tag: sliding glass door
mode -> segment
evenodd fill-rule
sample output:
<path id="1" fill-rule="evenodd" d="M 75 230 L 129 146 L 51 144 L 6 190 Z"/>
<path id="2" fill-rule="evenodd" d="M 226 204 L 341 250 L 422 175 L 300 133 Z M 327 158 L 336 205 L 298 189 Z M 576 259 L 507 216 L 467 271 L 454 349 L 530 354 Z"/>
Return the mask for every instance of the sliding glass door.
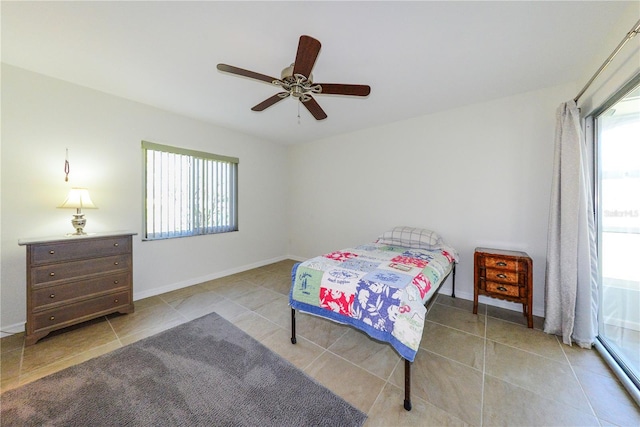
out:
<path id="1" fill-rule="evenodd" d="M 599 339 L 613 357 L 636 385 L 640 387 L 640 104 L 640 79 L 635 80 L 595 115 L 595 131 L 596 165 L 598 241 L 600 275 Z"/>

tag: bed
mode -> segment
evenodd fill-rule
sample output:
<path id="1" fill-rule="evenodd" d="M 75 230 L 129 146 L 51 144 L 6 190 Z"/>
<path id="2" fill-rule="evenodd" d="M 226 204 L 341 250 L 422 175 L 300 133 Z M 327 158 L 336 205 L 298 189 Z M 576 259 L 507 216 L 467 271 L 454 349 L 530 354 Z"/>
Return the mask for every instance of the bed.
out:
<path id="1" fill-rule="evenodd" d="M 411 411 L 410 388 L 410 368 L 418 350 L 424 327 L 426 315 L 447 277 L 452 274 L 453 295 L 455 298 L 455 266 L 458 259 L 457 252 L 445 243 L 437 233 L 426 229 L 402 226 L 394 228 L 382 234 L 374 242 L 332 252 L 295 264 L 292 270 L 292 284 L 289 296 L 291 310 L 292 330 L 291 343 L 296 344 L 296 310 L 318 316 L 355 327 L 377 340 L 389 343 L 405 361 L 405 393 L 404 408 Z"/>

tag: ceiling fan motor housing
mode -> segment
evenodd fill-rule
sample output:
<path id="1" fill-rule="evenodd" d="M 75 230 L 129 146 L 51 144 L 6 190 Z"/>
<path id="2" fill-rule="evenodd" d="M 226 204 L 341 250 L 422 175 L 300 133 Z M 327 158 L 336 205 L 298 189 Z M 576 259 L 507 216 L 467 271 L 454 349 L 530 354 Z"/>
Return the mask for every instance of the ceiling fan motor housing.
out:
<path id="1" fill-rule="evenodd" d="M 293 74 L 294 64 L 291 64 L 290 66 L 283 69 L 281 73 L 281 81 L 274 80 L 272 84 L 280 86 L 290 94 L 293 98 L 299 98 L 303 103 L 310 99 L 309 93 L 321 93 L 321 85 L 312 86 L 313 82 L 313 76 L 311 73 L 308 78 L 301 74 Z"/>

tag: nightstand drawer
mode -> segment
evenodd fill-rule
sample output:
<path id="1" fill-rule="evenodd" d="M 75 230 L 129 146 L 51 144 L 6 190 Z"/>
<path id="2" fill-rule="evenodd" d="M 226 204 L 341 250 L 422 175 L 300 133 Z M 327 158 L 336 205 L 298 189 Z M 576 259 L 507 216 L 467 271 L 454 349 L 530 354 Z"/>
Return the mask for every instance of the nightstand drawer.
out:
<path id="1" fill-rule="evenodd" d="M 519 276 L 517 272 L 508 270 L 503 270 L 493 269 L 487 268 L 485 275 L 486 280 L 498 281 L 501 282 L 515 284 L 519 283 Z"/>
<path id="2" fill-rule="evenodd" d="M 520 297 L 520 287 L 516 285 L 511 285 L 503 283 L 498 283 L 487 281 L 485 285 L 486 287 L 486 291 L 494 293 L 498 295 L 503 294 L 501 295 L 506 295 L 514 297 Z"/>
<path id="3" fill-rule="evenodd" d="M 484 265 L 488 268 L 497 268 L 516 271 L 519 269 L 519 265 L 518 260 L 511 258 L 498 257 L 488 256 L 484 256 Z"/>

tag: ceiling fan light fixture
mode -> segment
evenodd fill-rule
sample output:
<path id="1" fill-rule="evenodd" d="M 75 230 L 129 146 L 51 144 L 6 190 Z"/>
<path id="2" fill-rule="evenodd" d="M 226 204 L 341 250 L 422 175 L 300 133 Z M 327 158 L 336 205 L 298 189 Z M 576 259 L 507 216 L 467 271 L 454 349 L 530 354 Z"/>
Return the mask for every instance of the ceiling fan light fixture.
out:
<path id="1" fill-rule="evenodd" d="M 296 84 L 295 84 L 291 86 L 290 92 L 291 96 L 296 97 L 294 98 L 299 98 L 305 94 L 305 91 L 303 86 Z"/>

